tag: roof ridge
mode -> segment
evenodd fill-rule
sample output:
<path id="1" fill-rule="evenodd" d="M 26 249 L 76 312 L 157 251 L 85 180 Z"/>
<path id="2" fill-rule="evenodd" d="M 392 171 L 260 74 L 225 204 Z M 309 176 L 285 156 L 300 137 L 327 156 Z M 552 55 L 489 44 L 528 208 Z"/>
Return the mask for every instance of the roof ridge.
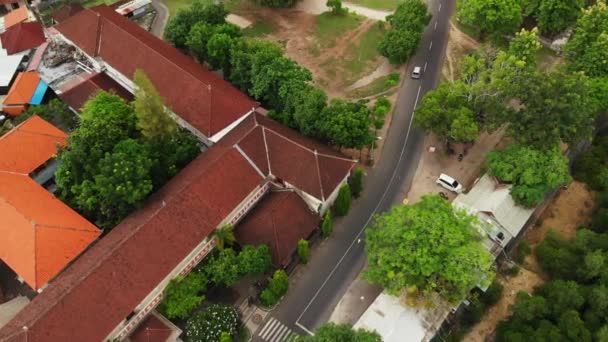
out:
<path id="1" fill-rule="evenodd" d="M 57 226 L 39 223 L 38 223 L 34 221 L 34 224 L 36 227 L 53 229 L 70 230 L 74 231 L 93 232 L 90 230 L 74 227 L 64 226 Z"/>
<path id="2" fill-rule="evenodd" d="M 297 142 L 276 131 L 271 128 L 264 126 L 267 129 L 278 136 L 299 147 L 308 151 L 312 153 L 316 150 L 313 150 L 300 143 Z M 335 156 L 330 155 L 323 153 L 319 153 L 317 152 L 318 155 L 330 158 L 347 161 L 352 162 L 354 161 L 351 159 Z"/>
<path id="3" fill-rule="evenodd" d="M 234 145 L 234 147 L 248 162 L 261 177 L 264 178 L 266 177 L 256 164 L 253 161 L 240 147 L 237 142 L 237 144 Z"/>
<path id="4" fill-rule="evenodd" d="M 266 157 L 267 161 L 268 171 L 269 175 L 272 175 L 271 163 L 270 159 L 270 155 L 267 142 L 265 131 L 266 128 L 263 124 L 262 126 L 262 132 Z"/>
<path id="5" fill-rule="evenodd" d="M 321 174 L 319 162 L 318 157 L 317 150 L 314 150 L 314 155 L 317 172 L 318 179 L 321 192 L 322 199 L 323 203 L 325 201 L 323 185 L 322 184 Z"/>

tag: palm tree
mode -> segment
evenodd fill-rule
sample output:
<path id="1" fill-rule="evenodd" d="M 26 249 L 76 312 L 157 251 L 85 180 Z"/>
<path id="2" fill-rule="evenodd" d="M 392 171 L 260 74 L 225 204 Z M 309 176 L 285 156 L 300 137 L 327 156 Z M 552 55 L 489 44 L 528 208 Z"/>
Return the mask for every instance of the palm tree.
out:
<path id="1" fill-rule="evenodd" d="M 216 239 L 218 251 L 222 251 L 226 245 L 232 245 L 235 241 L 234 228 L 231 224 L 227 224 L 215 230 L 212 236 Z"/>

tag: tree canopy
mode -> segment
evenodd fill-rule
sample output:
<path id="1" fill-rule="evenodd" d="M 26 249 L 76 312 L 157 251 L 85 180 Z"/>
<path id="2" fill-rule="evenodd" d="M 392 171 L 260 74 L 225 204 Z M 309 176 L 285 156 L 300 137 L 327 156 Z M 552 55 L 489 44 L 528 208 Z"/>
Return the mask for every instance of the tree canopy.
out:
<path id="1" fill-rule="evenodd" d="M 585 0 L 538 0 L 536 9 L 532 15 L 536 18 L 539 27 L 542 33 L 550 35 L 555 35 L 565 30 L 575 23 L 580 14 L 582 9 L 585 5 Z"/>
<path id="2" fill-rule="evenodd" d="M 569 182 L 570 180 L 568 160 L 556 147 L 549 150 L 536 150 L 526 146 L 517 144 L 513 144 L 503 150 L 492 151 L 488 156 L 488 165 L 491 173 L 496 177 L 502 181 L 512 183 L 511 194 L 516 203 L 523 206 L 530 207 L 542 202 L 547 192 Z"/>
<path id="3" fill-rule="evenodd" d="M 568 60 L 568 66 L 571 70 L 584 71 L 586 75 L 597 77 L 598 76 L 608 76 L 608 7 L 604 1 L 599 1 L 594 5 L 582 11 L 582 15 L 577 22 L 573 33 L 564 48 L 566 56 Z"/>
<path id="4" fill-rule="evenodd" d="M 368 268 L 363 277 L 370 282 L 381 285 L 391 294 L 398 294 L 405 290 L 409 292 L 417 292 L 425 298 L 432 298 L 432 293 L 437 293 L 443 298 L 451 302 L 457 302 L 464 298 L 471 289 L 485 279 L 491 281 L 493 258 L 480 242 L 480 235 L 476 228 L 479 222 L 476 217 L 454 209 L 451 204 L 437 195 L 426 195 L 417 204 L 396 206 L 388 212 L 377 217 L 366 233 L 366 250 L 368 261 Z"/>
<path id="5" fill-rule="evenodd" d="M 191 30 L 198 23 L 205 23 L 211 26 L 220 25 L 226 23 L 225 19 L 228 14 L 222 3 L 214 3 L 210 1 L 196 0 L 188 7 L 180 10 L 174 15 L 169 20 L 164 33 L 164 38 L 178 48 L 183 49 L 187 47 L 186 43 Z"/>
<path id="6" fill-rule="evenodd" d="M 170 116 L 168 111 L 165 106 L 164 101 L 151 81 L 142 70 L 138 69 L 134 74 L 133 80 L 137 88 L 135 91 L 135 98 L 133 102 L 134 109 L 137 120 L 137 126 L 144 138 L 154 142 L 165 143 L 174 138 L 178 132 L 179 128 L 177 124 Z"/>
<path id="7" fill-rule="evenodd" d="M 338 341 L 345 342 L 382 342 L 381 336 L 376 332 L 367 331 L 362 329 L 354 329 L 350 326 L 345 324 L 337 324 L 330 322 L 324 324 L 316 330 L 314 336 L 299 337 L 295 342 L 334 342 Z"/>
<path id="8" fill-rule="evenodd" d="M 465 24 L 478 29 L 482 35 L 498 35 L 511 34 L 517 31 L 522 22 L 522 11 L 519 0 L 464 0 L 459 2 L 458 11 L 458 20 Z"/>

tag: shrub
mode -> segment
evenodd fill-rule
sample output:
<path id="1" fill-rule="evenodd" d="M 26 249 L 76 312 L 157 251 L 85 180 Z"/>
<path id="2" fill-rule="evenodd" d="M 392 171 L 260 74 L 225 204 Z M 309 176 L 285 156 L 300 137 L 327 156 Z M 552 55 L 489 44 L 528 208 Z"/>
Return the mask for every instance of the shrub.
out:
<path id="1" fill-rule="evenodd" d="M 508 270 L 507 274 L 513 277 L 517 276 L 520 270 L 520 267 L 516 265 L 512 267 Z"/>
<path id="2" fill-rule="evenodd" d="M 592 218 L 591 228 L 592 230 L 600 233 L 608 231 L 608 208 L 599 208 L 593 213 Z"/>
<path id="3" fill-rule="evenodd" d="M 388 87 L 392 87 L 396 86 L 399 82 L 400 78 L 400 74 L 396 72 L 392 72 L 394 73 L 391 73 L 386 81 L 386 86 Z"/>
<path id="4" fill-rule="evenodd" d="M 333 224 L 331 214 L 332 213 L 328 210 L 325 215 L 324 218 L 321 229 L 322 237 L 326 238 L 330 236 L 333 230 Z"/>
<path id="5" fill-rule="evenodd" d="M 238 315 L 235 309 L 229 306 L 217 304 L 213 304 L 208 307 L 188 320 L 186 332 L 189 340 L 193 342 L 214 342 L 218 341 L 223 333 L 227 333 L 230 336 L 235 336 L 237 331 L 238 323 Z"/>
<path id="6" fill-rule="evenodd" d="M 487 306 L 491 306 L 497 303 L 500 299 L 502 295 L 503 287 L 503 285 L 496 280 L 495 279 L 485 292 L 481 295 L 480 300 Z"/>
<path id="7" fill-rule="evenodd" d="M 350 208 L 351 202 L 351 192 L 348 184 L 344 184 L 339 190 L 338 196 L 336 200 L 335 207 L 335 212 L 337 216 L 343 216 L 347 214 Z"/>
<path id="8" fill-rule="evenodd" d="M 515 258 L 516 262 L 520 264 L 524 262 L 525 258 L 531 253 L 531 247 L 524 241 L 522 241 L 518 246 L 516 252 Z"/>
<path id="9" fill-rule="evenodd" d="M 596 199 L 598 207 L 603 208 L 604 208 L 608 207 L 608 191 L 604 191 L 597 193 L 596 198 Z"/>
<path id="10" fill-rule="evenodd" d="M 480 301 L 476 300 L 471 303 L 465 310 L 463 314 L 463 323 L 467 326 L 472 326 L 481 321 L 481 317 L 482 318 L 486 310 L 486 306 Z"/>
<path id="11" fill-rule="evenodd" d="M 340 0 L 327 0 L 326 5 L 331 9 L 331 13 L 335 15 L 340 15 L 345 13 L 347 11 L 343 8 L 342 3 L 342 1 Z"/>
<path id="12" fill-rule="evenodd" d="M 362 169 L 360 168 L 356 168 L 358 169 L 355 169 L 349 180 L 349 183 L 352 195 L 357 199 L 360 195 L 362 191 L 363 187 L 363 180 L 364 174 Z"/>
<path id="13" fill-rule="evenodd" d="M 306 264 L 308 263 L 310 256 L 310 248 L 309 243 L 307 240 L 301 239 L 298 243 L 297 250 L 299 258 L 301 263 Z"/>
<path id="14" fill-rule="evenodd" d="M 226 332 L 222 332 L 220 336 L 219 342 L 233 342 L 233 337 L 229 334 L 231 333 Z"/>
<path id="15" fill-rule="evenodd" d="M 271 290 L 267 288 L 268 289 L 263 290 L 260 296 L 260 299 L 263 305 L 267 307 L 270 307 L 274 305 L 278 302 L 279 298 Z"/>
<path id="16" fill-rule="evenodd" d="M 289 282 L 287 274 L 284 270 L 276 270 L 269 284 L 268 288 L 279 298 L 286 294 L 289 286 Z"/>
<path id="17" fill-rule="evenodd" d="M 194 309 L 206 298 L 201 293 L 206 290 L 207 280 L 203 272 L 193 271 L 185 277 L 179 276 L 171 280 L 165 291 L 165 294 L 160 309 L 164 315 L 170 319 L 187 317 L 193 309 Z"/>

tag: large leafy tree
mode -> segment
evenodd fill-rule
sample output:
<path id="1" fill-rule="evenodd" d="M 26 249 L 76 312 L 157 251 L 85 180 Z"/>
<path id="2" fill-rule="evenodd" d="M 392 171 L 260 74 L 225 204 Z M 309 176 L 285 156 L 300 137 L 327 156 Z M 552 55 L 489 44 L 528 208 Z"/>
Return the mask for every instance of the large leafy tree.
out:
<path id="1" fill-rule="evenodd" d="M 332 144 L 341 147 L 360 149 L 371 144 L 374 138 L 371 129 L 371 118 L 369 110 L 365 104 L 356 102 L 348 102 L 338 99 L 333 99 L 329 105 L 322 110 L 321 119 L 318 123 L 320 132 L 323 138 Z"/>
<path id="2" fill-rule="evenodd" d="M 153 190 L 153 184 L 150 175 L 150 171 L 155 161 L 150 156 L 148 147 L 133 139 L 126 139 L 117 144 L 111 152 L 107 152 L 104 158 L 99 161 L 98 172 L 93 178 L 85 180 L 82 184 L 74 186 L 75 197 L 74 204 L 81 210 L 100 223 L 103 228 L 111 228 L 130 213 Z"/>
<path id="3" fill-rule="evenodd" d="M 251 96 L 250 89 L 253 87 L 252 82 L 254 76 L 253 71 L 254 62 L 257 65 L 262 65 L 282 56 L 281 48 L 276 43 L 260 40 L 246 40 L 242 39 L 235 42 L 231 50 L 230 59 L 231 69 L 228 77 L 231 83 L 243 91 L 248 92 Z"/>
<path id="4" fill-rule="evenodd" d="M 175 16 L 172 16 L 168 23 L 164 33 L 164 38 L 173 44 L 175 47 L 183 49 L 187 47 L 186 43 L 191 29 L 198 23 L 202 22 L 212 26 L 224 24 L 228 12 L 224 7 L 222 3 L 214 3 L 210 1 L 196 0 L 187 8 L 180 9 Z"/>
<path id="5" fill-rule="evenodd" d="M 100 92 L 85 104 L 82 110 L 80 126 L 68 137 L 68 147 L 60 151 L 58 158 L 61 163 L 55 175 L 56 182 L 60 196 L 69 203 L 78 207 L 72 200 L 78 194 L 74 192 L 75 187 L 87 179 L 91 179 L 98 173 L 98 164 L 107 152 L 111 152 L 116 144 L 123 140 L 137 136 L 136 124 L 137 120 L 132 107 L 119 97 L 104 92 Z"/>
<path id="6" fill-rule="evenodd" d="M 296 340 L 298 342 L 334 342 L 338 341 L 345 342 L 382 342 L 382 338 L 377 332 L 373 332 L 361 329 L 354 329 L 350 326 L 345 324 L 337 324 L 330 322 L 324 324 L 317 329 L 314 336 L 301 337 Z"/>
<path id="7" fill-rule="evenodd" d="M 515 91 L 516 97 L 522 104 L 508 119 L 510 132 L 515 139 L 522 143 L 528 144 L 543 149 L 550 148 L 562 142 L 573 145 L 586 138 L 590 138 L 594 125 L 594 121 L 597 114 L 593 105 L 588 79 L 584 75 L 578 74 L 570 74 L 559 71 L 548 74 L 542 73 L 531 73 L 524 82 L 520 83 Z"/>
<path id="8" fill-rule="evenodd" d="M 174 138 L 178 131 L 178 125 L 171 117 L 164 103 L 156 88 L 152 82 L 143 71 L 138 69 L 135 73 L 133 79 L 136 86 L 135 97 L 133 104 L 134 110 L 137 117 L 137 126 L 140 131 L 142 136 L 149 141 L 154 142 L 164 143 Z"/>
<path id="9" fill-rule="evenodd" d="M 565 47 L 566 56 L 568 59 L 568 65 L 571 70 L 583 71 L 590 76 L 608 76 L 608 51 L 607 47 L 608 23 L 608 7 L 604 1 L 598 1 L 596 4 L 584 10 L 582 15 L 577 22 L 573 33 Z"/>
<path id="10" fill-rule="evenodd" d="M 195 24 L 188 33 L 185 44 L 191 54 L 201 62 L 208 61 L 214 69 L 220 69 L 229 67 L 228 62 L 230 59 L 230 51 L 235 39 L 241 36 L 240 29 L 235 25 L 227 23 L 216 25 L 201 21 Z M 224 72 L 229 73 L 228 69 Z"/>
<path id="11" fill-rule="evenodd" d="M 493 151 L 488 155 L 488 163 L 490 171 L 497 178 L 505 182 L 513 183 L 513 187 L 511 193 L 516 203 L 525 206 L 533 206 L 543 201 L 546 193 L 550 190 L 567 183 L 570 179 L 568 164 L 568 160 L 556 147 L 548 150 L 536 150 L 523 145 L 515 144 L 509 146 L 505 150 Z"/>
<path id="12" fill-rule="evenodd" d="M 458 302 L 476 285 L 492 277 L 492 257 L 480 242 L 480 235 L 476 227 L 480 223 L 476 217 L 453 208 L 450 203 L 435 195 L 426 195 L 418 203 L 407 206 L 395 206 L 388 212 L 378 216 L 366 234 L 366 250 L 368 261 L 368 269 L 363 276 L 370 282 L 381 285 L 391 294 L 398 294 L 405 290 L 418 293 L 427 298 L 432 298 L 432 294 L 437 293 L 449 302 Z"/>
<path id="13" fill-rule="evenodd" d="M 397 8 L 393 14 L 387 16 L 386 20 L 390 24 L 390 28 L 380 42 L 378 47 L 381 54 L 388 58 L 391 63 L 397 65 L 405 63 L 415 52 L 420 41 L 425 27 L 429 23 L 431 17 L 427 10 L 426 4 L 420 0 L 405 0 L 399 4 Z"/>
<path id="14" fill-rule="evenodd" d="M 537 20 L 539 28 L 545 34 L 554 35 L 563 31 L 573 24 L 575 23 L 585 4 L 585 0 L 539 0 L 537 10 L 534 14 Z"/>
<path id="15" fill-rule="evenodd" d="M 522 11 L 519 0 L 465 0 L 459 2 L 458 15 L 458 19 L 465 24 L 479 29 L 481 35 L 496 35 L 511 34 L 517 31 L 522 22 Z"/>
<path id="16" fill-rule="evenodd" d="M 185 277 L 181 276 L 171 280 L 164 292 L 163 300 L 160 306 L 161 312 L 170 319 L 178 318 L 182 319 L 188 317 L 191 312 L 202 303 L 205 298 L 203 293 L 206 291 L 207 281 L 205 274 L 199 271 L 193 271 Z"/>

